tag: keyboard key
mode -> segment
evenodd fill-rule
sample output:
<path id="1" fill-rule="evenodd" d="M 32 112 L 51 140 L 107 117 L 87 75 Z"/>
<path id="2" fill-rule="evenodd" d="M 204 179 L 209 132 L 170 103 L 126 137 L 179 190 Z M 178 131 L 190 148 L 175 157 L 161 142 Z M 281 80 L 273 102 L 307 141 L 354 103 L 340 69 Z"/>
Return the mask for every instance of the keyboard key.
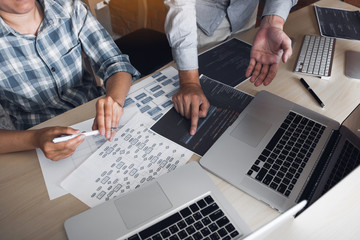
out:
<path id="1" fill-rule="evenodd" d="M 213 203 L 214 201 L 214 200 L 211 196 L 207 196 L 206 198 L 205 196 L 205 202 L 206 200 L 207 204 Z"/>
<path id="2" fill-rule="evenodd" d="M 162 240 L 162 238 L 160 234 L 156 234 L 150 239 L 155 240 Z"/>
<path id="3" fill-rule="evenodd" d="M 225 237 L 223 236 L 227 235 L 227 230 L 226 232 L 225 228 L 221 228 L 217 233 L 218 233 L 220 237 Z"/>
<path id="4" fill-rule="evenodd" d="M 180 228 L 178 229 L 182 229 L 186 227 L 187 226 L 185 222 L 182 220 L 181 221 L 177 223 L 177 226 Z"/>
<path id="5" fill-rule="evenodd" d="M 196 231 L 194 227 L 192 226 L 190 226 L 186 228 L 186 232 L 190 235 L 194 233 Z"/>
<path id="6" fill-rule="evenodd" d="M 265 148 L 271 151 L 275 146 L 285 131 L 284 129 L 279 128 L 268 144 Z"/>
<path id="7" fill-rule="evenodd" d="M 216 233 L 214 233 L 210 235 L 210 239 L 212 240 L 216 240 L 220 239 L 220 236 Z"/>
<path id="8" fill-rule="evenodd" d="M 135 235 L 134 235 L 128 238 L 128 240 L 140 240 L 140 238 L 137 234 Z"/>
<path id="9" fill-rule="evenodd" d="M 170 236 L 170 234 L 169 230 L 165 229 L 165 230 L 161 232 L 161 236 L 164 238 L 166 238 Z"/>
<path id="10" fill-rule="evenodd" d="M 186 208 L 182 210 L 181 209 L 180 214 L 183 215 L 181 216 L 185 218 L 186 217 L 190 215 L 191 213 L 190 209 L 188 208 Z"/>
<path id="11" fill-rule="evenodd" d="M 269 185 L 273 178 L 273 176 L 269 174 L 268 173 L 262 182 L 266 185 Z"/>
<path id="12" fill-rule="evenodd" d="M 202 223 L 203 222 L 196 222 L 195 224 L 194 222 L 194 227 L 198 230 L 202 229 L 204 226 Z"/>
<path id="13" fill-rule="evenodd" d="M 179 227 L 178 229 L 177 225 L 174 225 L 169 228 L 169 229 L 172 234 L 173 234 L 179 231 Z"/>
<path id="14" fill-rule="evenodd" d="M 278 185 L 279 184 L 277 184 L 273 182 L 273 183 L 270 184 L 270 188 L 274 189 L 275 191 L 277 189 Z"/>
<path id="15" fill-rule="evenodd" d="M 201 230 L 201 234 L 206 237 L 207 236 L 211 233 L 209 229 L 208 228 L 204 228 Z"/>
<path id="16" fill-rule="evenodd" d="M 215 211 L 219 208 L 217 204 L 216 203 L 212 203 L 212 204 L 208 206 L 202 210 L 201 209 L 201 214 L 204 216 L 206 216 Z"/>
<path id="17" fill-rule="evenodd" d="M 201 234 L 202 233 L 196 232 L 198 233 L 194 233 L 192 236 L 194 240 L 199 240 L 203 238 Z"/>
<path id="18" fill-rule="evenodd" d="M 193 214 L 193 216 L 196 221 L 202 218 L 202 214 L 201 216 L 200 212 L 195 212 L 197 213 Z"/>
<path id="19" fill-rule="evenodd" d="M 186 218 L 185 221 L 188 225 L 189 225 L 195 222 L 194 218 L 191 216 L 190 216 Z"/>
<path id="20" fill-rule="evenodd" d="M 200 208 L 202 208 L 206 206 L 207 205 L 205 201 L 202 199 L 197 202 L 197 203 Z"/>
<path id="21" fill-rule="evenodd" d="M 263 168 L 262 168 L 258 174 L 256 175 L 255 179 L 259 181 L 263 181 L 262 180 L 265 176 L 267 172 L 267 170 Z"/>
<path id="22" fill-rule="evenodd" d="M 181 220 L 181 215 L 178 213 L 176 213 L 170 216 L 171 217 L 166 218 L 163 220 L 144 230 L 143 230 L 138 234 L 142 237 L 141 238 L 145 239 L 166 228 Z"/>
<path id="23" fill-rule="evenodd" d="M 197 203 L 195 203 L 191 205 L 190 208 L 192 212 L 195 212 L 199 210 L 199 207 L 195 204 Z"/>
<path id="24" fill-rule="evenodd" d="M 277 190 L 278 192 L 283 193 L 284 193 L 287 187 L 285 184 L 280 184 L 280 185 Z"/>
<path id="25" fill-rule="evenodd" d="M 174 235 L 170 237 L 169 240 L 179 240 L 180 238 L 176 235 Z"/>
<path id="26" fill-rule="evenodd" d="M 211 220 L 207 217 L 206 216 L 203 220 L 202 218 L 202 222 L 205 226 L 211 223 Z"/>
<path id="27" fill-rule="evenodd" d="M 219 227 L 223 227 L 224 226 L 228 223 L 229 223 L 229 219 L 225 216 L 223 217 L 216 221 L 216 222 Z"/>
<path id="28" fill-rule="evenodd" d="M 213 221 L 217 220 L 218 219 L 223 216 L 224 216 L 224 212 L 223 214 L 222 210 L 218 209 L 220 210 L 218 210 L 215 212 L 209 215 L 209 218 Z"/>
<path id="29" fill-rule="evenodd" d="M 181 239 L 183 239 L 187 237 L 188 235 L 185 230 L 181 230 L 183 231 L 178 232 L 178 237 Z"/>
<path id="30" fill-rule="evenodd" d="M 231 223 L 227 225 L 226 224 L 225 228 L 229 233 L 233 231 L 234 229 L 235 231 L 235 228 Z"/>
<path id="31" fill-rule="evenodd" d="M 261 168 L 255 165 L 254 164 L 251 168 L 251 170 L 256 171 L 254 172 L 258 172 L 260 169 Z"/>
<path id="32" fill-rule="evenodd" d="M 239 235 L 239 232 L 237 231 L 235 231 L 230 234 L 231 237 L 235 237 Z"/>
<path id="33" fill-rule="evenodd" d="M 220 228 L 214 223 L 212 223 L 207 227 L 213 232 L 214 232 Z"/>

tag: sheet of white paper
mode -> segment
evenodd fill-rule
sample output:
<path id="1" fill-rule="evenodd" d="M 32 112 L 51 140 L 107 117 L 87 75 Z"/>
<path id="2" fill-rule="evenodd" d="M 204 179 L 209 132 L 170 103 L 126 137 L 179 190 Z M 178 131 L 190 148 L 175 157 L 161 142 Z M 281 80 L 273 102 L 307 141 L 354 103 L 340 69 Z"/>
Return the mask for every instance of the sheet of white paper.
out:
<path id="1" fill-rule="evenodd" d="M 189 159 L 193 153 L 179 145 L 151 131 L 150 128 L 153 122 L 150 118 L 143 114 L 138 114 L 134 119 L 130 121 L 121 129 L 116 134 L 113 141 L 105 143 L 80 166 L 61 183 L 61 186 L 70 193 L 89 206 L 93 207 L 103 202 L 130 191 L 139 187 L 144 183 L 173 170 L 178 166 L 185 164 Z"/>
<path id="2" fill-rule="evenodd" d="M 63 180 L 84 161 L 103 144 L 106 142 L 106 139 L 100 135 L 94 136 L 86 137 L 82 144 L 78 146 L 73 155 L 67 158 L 63 159 L 59 161 L 53 161 L 45 157 L 44 153 L 40 149 L 36 149 L 37 154 L 40 164 L 47 189 L 50 200 L 57 198 L 68 193 L 67 191 L 63 189 L 60 185 L 61 181 Z M 135 107 L 127 107 L 124 111 L 124 113 L 121 119 L 119 126 L 120 127 L 127 123 L 139 110 Z M 92 125 L 94 118 L 81 122 L 70 127 L 84 131 L 91 131 Z"/>
<path id="3" fill-rule="evenodd" d="M 124 114 L 119 125 L 126 123 L 126 119 L 131 118 L 134 113 L 136 108 L 140 110 L 140 112 L 150 117 L 154 120 L 158 120 L 163 115 L 173 106 L 171 98 L 174 93 L 178 91 L 179 83 L 178 73 L 176 69 L 172 67 L 169 67 L 143 80 L 136 84 L 132 85 L 128 94 L 124 105 L 125 109 Z M 106 141 L 102 136 L 95 136 L 93 137 L 87 137 L 84 142 L 77 149 L 71 157 L 64 159 L 60 161 L 54 162 L 46 158 L 41 150 L 37 149 L 37 153 L 50 199 L 51 200 L 61 196 L 67 193 L 60 185 L 60 182 L 86 159 Z M 93 119 L 88 120 L 70 127 L 79 129 L 83 131 L 91 131 Z M 128 108 L 133 109 L 131 112 Z"/>
<path id="4" fill-rule="evenodd" d="M 124 106 L 131 106 L 135 105 L 139 108 L 140 112 L 150 117 L 156 121 L 162 116 L 173 106 L 172 99 L 173 94 L 177 92 L 179 88 L 179 82 L 178 71 L 172 67 L 167 68 L 158 72 L 151 76 L 144 79 L 131 87 L 126 99 Z"/>

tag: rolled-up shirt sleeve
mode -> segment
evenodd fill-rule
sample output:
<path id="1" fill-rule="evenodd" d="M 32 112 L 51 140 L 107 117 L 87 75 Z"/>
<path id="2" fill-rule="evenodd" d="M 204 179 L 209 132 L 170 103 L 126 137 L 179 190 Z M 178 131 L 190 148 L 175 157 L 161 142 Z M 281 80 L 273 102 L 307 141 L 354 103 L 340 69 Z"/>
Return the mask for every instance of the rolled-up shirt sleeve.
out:
<path id="1" fill-rule="evenodd" d="M 192 70 L 198 68 L 197 35 L 196 18 L 196 11 L 195 6 L 196 0 L 165 0 L 164 2 L 167 7 L 169 7 L 165 23 L 165 30 L 172 52 L 173 58 L 176 63 L 179 70 Z"/>
<path id="2" fill-rule="evenodd" d="M 82 45 L 82 49 L 88 58 L 97 75 L 104 80 L 104 84 L 106 84 L 107 79 L 115 73 L 120 72 L 127 72 L 132 75 L 132 79 L 133 81 L 139 78 L 140 74 L 131 64 L 128 55 L 122 53 L 110 36 L 97 20 L 91 15 L 89 10 L 80 4 L 78 13 L 79 17 L 77 18 L 73 17 L 74 21 L 80 19 L 83 23 L 79 32 L 79 40 Z"/>
<path id="3" fill-rule="evenodd" d="M 297 0 L 266 0 L 262 16 L 272 15 L 276 15 L 279 16 L 284 19 L 285 22 L 287 18 L 292 7 L 297 4 Z"/>

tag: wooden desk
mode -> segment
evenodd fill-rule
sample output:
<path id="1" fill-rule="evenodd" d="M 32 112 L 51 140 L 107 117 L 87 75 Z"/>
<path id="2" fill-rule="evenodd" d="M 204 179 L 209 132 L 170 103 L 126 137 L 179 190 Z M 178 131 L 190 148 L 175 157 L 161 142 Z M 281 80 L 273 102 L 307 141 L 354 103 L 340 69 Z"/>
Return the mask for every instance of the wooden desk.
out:
<path id="1" fill-rule="evenodd" d="M 0 155 L 0 239 L 66 239 L 63 223 L 66 219 L 87 209 L 87 206 L 69 194 L 51 201 L 49 199 L 35 150 L 24 152 Z M 326 105 L 325 110 L 321 109 L 315 101 L 299 82 L 299 78 L 304 76 L 292 72 L 302 40 L 303 34 L 319 34 L 313 7 L 307 7 L 292 13 L 289 17 L 285 26 L 285 31 L 296 40 L 293 55 L 286 64 L 281 64 L 275 80 L 267 87 L 255 87 L 247 81 L 238 88 L 255 95 L 259 90 L 267 90 L 337 120 L 341 123 L 360 101 L 360 80 L 350 79 L 344 76 L 344 51 L 349 50 L 360 50 L 360 42 L 341 40 L 337 40 L 332 76 L 330 80 L 324 80 L 314 77 L 304 77 Z M 311 207 L 292 223 L 276 232 L 270 239 L 305 239 L 310 238 L 323 239 L 328 236 L 335 236 L 334 239 L 357 239 L 360 231 L 357 225 L 357 218 L 360 214 L 360 208 L 358 204 L 360 200 L 360 168 L 356 171 Z M 210 174 L 211 177 L 238 212 L 252 229 L 256 229 L 278 215 L 276 211 L 216 177 Z M 95 100 L 39 125 L 38 128 L 47 126 L 62 125 L 71 125 L 93 117 L 95 113 Z M 316 3 L 320 5 L 350 9 L 358 9 L 352 6 L 337 0 L 324 0 Z M 252 30 L 239 37 L 251 43 L 256 30 Z"/>

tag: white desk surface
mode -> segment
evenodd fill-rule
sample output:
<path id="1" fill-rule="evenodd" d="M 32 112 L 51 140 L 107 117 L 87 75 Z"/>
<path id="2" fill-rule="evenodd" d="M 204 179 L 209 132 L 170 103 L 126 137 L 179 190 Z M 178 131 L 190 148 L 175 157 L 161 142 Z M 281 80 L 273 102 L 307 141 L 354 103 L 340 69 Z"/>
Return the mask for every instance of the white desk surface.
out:
<path id="1" fill-rule="evenodd" d="M 54 200 L 49 199 L 35 150 L 29 151 L 0 155 L 0 239 L 67 239 L 63 225 L 66 219 L 87 209 L 87 206 L 69 194 Z M 312 5 L 290 14 L 285 26 L 285 31 L 296 40 L 293 51 L 293 55 L 286 64 L 280 64 L 277 76 L 269 86 L 255 87 L 247 81 L 238 88 L 255 95 L 259 90 L 266 90 L 341 122 L 360 103 L 360 80 L 347 78 L 344 74 L 345 50 L 351 50 L 360 51 L 360 41 L 337 40 L 332 75 L 329 80 L 325 80 L 293 73 L 294 66 L 304 34 L 310 34 L 319 35 L 315 14 Z M 274 232 L 268 239 L 359 239 L 360 231 L 357 222 L 360 211 L 360 168 L 355 171 L 330 191 L 292 222 Z M 276 211 L 216 177 L 210 174 L 213 180 L 249 226 L 254 230 L 279 215 Z M 39 125 L 37 127 L 60 125 L 71 125 L 88 119 L 94 116 L 95 110 L 95 101 L 90 102 Z M 321 109 L 317 102 L 313 99 L 299 81 L 299 77 L 304 77 L 313 89 L 325 103 L 325 109 Z M 356 10 L 360 9 L 338 0 L 321 0 L 317 5 Z M 251 43 L 256 31 L 251 30 L 238 37 Z M 199 160 L 194 156 L 192 160 Z"/>

